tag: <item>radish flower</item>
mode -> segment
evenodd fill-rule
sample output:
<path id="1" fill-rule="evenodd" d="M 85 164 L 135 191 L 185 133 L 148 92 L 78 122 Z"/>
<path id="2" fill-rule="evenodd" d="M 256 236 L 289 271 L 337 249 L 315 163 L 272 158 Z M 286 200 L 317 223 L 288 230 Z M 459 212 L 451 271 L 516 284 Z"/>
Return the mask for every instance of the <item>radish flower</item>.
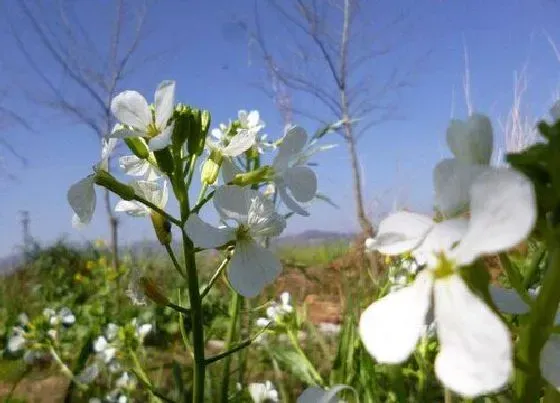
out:
<path id="1" fill-rule="evenodd" d="M 266 285 L 270 283 L 278 276 L 282 267 L 279 259 L 270 251 L 259 244 L 260 239 L 277 236 L 283 231 L 286 225 L 284 217 L 277 213 L 272 202 L 257 191 L 230 185 L 218 187 L 213 199 L 214 205 L 222 220 L 231 224 L 220 228 L 215 228 L 201 220 L 197 214 L 191 214 L 186 224 L 185 230 L 196 246 L 204 248 L 216 248 L 231 242 L 235 243 L 235 249 L 228 268 L 228 278 L 231 285 L 239 294 L 248 297 L 253 297 L 259 294 Z"/>
<path id="2" fill-rule="evenodd" d="M 445 386 L 463 396 L 472 397 L 489 393 L 504 387 L 512 371 L 512 350 L 509 332 L 498 316 L 477 296 L 471 291 L 458 273 L 460 267 L 470 265 L 480 256 L 510 249 L 526 238 L 535 223 L 536 213 L 534 189 L 528 179 L 513 170 L 502 168 L 486 171 L 476 178 L 470 190 L 470 219 L 453 219 L 437 223 L 422 215 L 402 212 L 391 215 L 380 224 L 378 237 L 368 243 L 384 254 L 394 255 L 410 251 L 419 264 L 426 265 L 426 269 L 420 272 L 412 284 L 373 303 L 363 313 L 360 320 L 360 334 L 365 347 L 374 358 L 383 363 L 399 363 L 405 361 L 414 349 L 424 330 L 429 309 L 433 305 L 437 336 L 441 347 L 435 363 L 436 375 Z"/>
<path id="3" fill-rule="evenodd" d="M 278 392 L 270 381 L 266 381 L 265 383 L 252 383 L 248 385 L 249 393 L 254 403 L 279 402 L 279 397 Z"/>
<path id="4" fill-rule="evenodd" d="M 447 130 L 447 144 L 457 160 L 470 164 L 489 165 L 493 150 L 493 131 L 491 123 L 488 117 L 478 114 L 473 114 L 465 121 L 454 119 L 451 122 Z"/>
<path id="5" fill-rule="evenodd" d="M 137 195 L 152 203 L 161 209 L 165 208 L 168 198 L 167 181 L 164 181 L 162 185 L 157 182 L 143 181 L 138 181 L 130 183 Z M 115 207 L 115 211 L 120 212 L 125 212 L 130 215 L 136 217 L 151 215 L 151 209 L 143 204 L 137 201 L 120 200 Z"/>
<path id="6" fill-rule="evenodd" d="M 111 103 L 111 110 L 113 114 L 124 126 L 118 127 L 109 134 L 108 137 L 120 138 L 131 137 L 142 137 L 146 139 L 149 149 L 153 151 L 161 150 L 169 145 L 171 141 L 171 136 L 173 129 L 173 124 L 167 125 L 173 114 L 174 109 L 175 87 L 175 81 L 162 81 L 155 91 L 153 112 L 144 97 L 136 91 L 123 91 L 114 98 Z"/>

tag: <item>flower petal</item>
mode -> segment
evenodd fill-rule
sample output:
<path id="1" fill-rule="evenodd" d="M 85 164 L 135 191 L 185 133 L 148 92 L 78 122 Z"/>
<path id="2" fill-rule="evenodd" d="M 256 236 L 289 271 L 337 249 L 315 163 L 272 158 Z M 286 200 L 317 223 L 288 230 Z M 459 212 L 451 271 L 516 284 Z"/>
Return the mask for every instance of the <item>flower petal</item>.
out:
<path id="1" fill-rule="evenodd" d="M 139 158 L 135 155 L 126 155 L 128 156 L 123 156 L 119 158 L 119 165 L 123 170 L 125 174 L 133 176 L 144 176 L 148 171 L 150 164 L 144 159 Z"/>
<path id="2" fill-rule="evenodd" d="M 189 237 L 197 247 L 205 248 L 207 249 L 219 247 L 235 239 L 235 234 L 233 229 L 227 228 L 218 228 L 214 227 L 200 219 L 200 217 L 196 214 L 191 214 L 188 219 L 185 225 L 185 231 Z"/>
<path id="3" fill-rule="evenodd" d="M 214 205 L 223 220 L 231 219 L 236 221 L 239 223 L 245 223 L 247 222 L 249 210 L 252 203 L 252 200 L 258 196 L 258 192 L 257 191 L 233 185 L 225 185 L 217 188 L 214 195 L 213 200 Z"/>
<path id="4" fill-rule="evenodd" d="M 447 144 L 457 160 L 470 164 L 477 164 L 488 165 L 492 156 L 493 146 L 493 132 L 492 125 L 489 118 L 483 115 L 477 114 L 473 114 L 466 122 L 456 119 L 452 120 L 447 132 Z"/>
<path id="5" fill-rule="evenodd" d="M 303 149 L 307 141 L 307 133 L 302 127 L 296 126 L 286 126 L 285 130 L 285 134 L 277 148 L 278 148 L 278 152 L 273 161 L 273 165 L 277 171 L 282 171 L 287 168 L 291 160 L 299 154 Z"/>
<path id="6" fill-rule="evenodd" d="M 397 255 L 411 250 L 417 247 L 424 239 L 434 224 L 433 220 L 429 217 L 424 215 L 403 211 L 401 211 L 390 215 L 380 222 L 377 237 L 372 240 L 368 240 L 366 246 L 371 250 L 379 250 L 380 253 L 390 255 Z"/>
<path id="7" fill-rule="evenodd" d="M 435 191 L 435 203 L 441 212 L 447 216 L 453 216 L 468 208 L 468 204 L 470 200 L 470 195 L 469 191 L 474 179 L 488 168 L 481 165 L 474 165 L 463 162 L 456 159 L 444 159 L 435 166 L 433 174 L 433 178 Z"/>
<path id="8" fill-rule="evenodd" d="M 150 214 L 150 209 L 141 203 L 136 201 L 119 200 L 115 206 L 115 212 L 124 212 L 132 216 L 137 217 L 141 217 L 146 216 Z"/>
<path id="9" fill-rule="evenodd" d="M 145 131 L 141 130 L 137 130 L 131 127 L 120 124 L 116 124 L 112 131 L 105 137 L 110 138 L 118 138 L 137 137 L 141 137 L 146 135 Z"/>
<path id="10" fill-rule="evenodd" d="M 228 278 L 231 285 L 240 295 L 247 297 L 255 297 L 263 290 L 265 286 L 275 280 L 282 270 L 282 266 L 280 261 L 271 251 L 260 246 L 254 240 L 245 240 L 236 242 L 236 248 L 228 267 Z"/>
<path id="11" fill-rule="evenodd" d="M 279 235 L 286 228 L 286 221 L 284 217 L 276 212 L 274 203 L 264 195 L 257 193 L 255 198 L 252 201 L 248 214 L 247 224 L 249 228 L 252 237 L 274 237 Z"/>
<path id="12" fill-rule="evenodd" d="M 233 181 L 236 175 L 242 173 L 241 169 L 229 158 L 225 157 L 222 161 L 221 171 L 222 177 L 224 184 L 231 183 L 229 182 Z"/>
<path id="13" fill-rule="evenodd" d="M 434 287 L 434 298 L 435 318 L 440 346 L 440 350 L 435 362 L 436 375 L 445 386 L 465 397 L 474 397 L 494 392 L 505 386 L 512 372 L 512 349 L 511 340 L 507 327 L 489 307 L 471 291 L 458 275 L 453 275 L 436 281 Z"/>
<path id="14" fill-rule="evenodd" d="M 523 175 L 509 168 L 495 168 L 485 172 L 476 179 L 471 189 L 471 217 L 468 232 L 454 252 L 456 261 L 461 264 L 469 264 L 479 256 L 483 254 L 500 252 L 515 247 L 528 236 L 533 227 L 536 220 L 536 206 L 535 193 L 531 182 Z"/>
<path id="15" fill-rule="evenodd" d="M 556 334 L 552 334 L 549 339 L 545 344 L 541 352 L 540 361 L 541 375 L 553 386 L 558 390 L 560 390 L 560 335 Z"/>
<path id="16" fill-rule="evenodd" d="M 227 157 L 235 157 L 240 155 L 246 151 L 255 144 L 256 140 L 256 132 L 249 130 L 243 129 L 239 129 L 236 135 L 232 137 L 228 145 L 220 150 L 222 154 Z"/>
<path id="17" fill-rule="evenodd" d="M 276 187 L 278 194 L 285 205 L 289 209 L 295 213 L 304 216 L 309 216 L 309 212 L 308 212 L 297 203 L 289 194 L 285 185 L 283 184 L 277 184 Z"/>
<path id="18" fill-rule="evenodd" d="M 108 171 L 108 161 L 112 152 L 115 148 L 117 144 L 117 138 L 101 138 L 101 145 L 102 146 L 101 153 L 101 159 L 98 165 L 98 169 L 102 169 L 103 170 Z"/>
<path id="19" fill-rule="evenodd" d="M 127 125 L 139 130 L 143 131 L 152 123 L 152 116 L 147 101 L 141 94 L 136 91 L 123 91 L 114 98 L 111 103 L 111 110 L 113 114 L 122 124 Z"/>
<path id="20" fill-rule="evenodd" d="M 168 120 L 172 117 L 174 109 L 175 89 L 175 81 L 166 80 L 160 83 L 155 92 L 155 123 L 157 128 L 162 129 L 167 125 Z"/>
<path id="21" fill-rule="evenodd" d="M 416 261 L 421 265 L 427 264 L 430 267 L 436 267 L 439 254 L 443 253 L 447 255 L 453 246 L 463 238 L 468 229 L 468 220 L 460 218 L 443 221 L 434 225 L 418 248 L 415 249 L 412 253 Z"/>
<path id="22" fill-rule="evenodd" d="M 493 285 L 490 285 L 489 289 L 490 295 L 494 303 L 500 312 L 511 314 L 525 314 L 529 312 L 530 307 L 514 289 L 509 289 Z"/>
<path id="23" fill-rule="evenodd" d="M 79 219 L 79 222 L 84 225 L 90 222 L 95 210 L 97 200 L 94 186 L 95 182 L 95 175 L 90 175 L 74 184 L 70 188 L 67 194 L 68 202 Z"/>
<path id="24" fill-rule="evenodd" d="M 153 151 L 157 151 L 163 149 L 168 146 L 171 142 L 171 138 L 173 130 L 173 124 L 164 128 L 162 132 L 156 136 L 150 139 L 148 142 L 149 149 Z"/>
<path id="25" fill-rule="evenodd" d="M 310 387 L 304 390 L 302 394 L 297 399 L 296 403 L 335 403 L 339 402 L 336 394 L 343 390 L 348 389 L 354 390 L 352 388 L 346 385 L 335 385 L 327 390 L 317 387 Z"/>
<path id="26" fill-rule="evenodd" d="M 361 315 L 359 327 L 360 336 L 366 349 L 379 363 L 399 363 L 405 361 L 414 349 L 419 339 L 423 333 L 430 302 L 433 279 L 430 272 L 421 272 L 411 285 L 388 295 L 374 302 Z"/>
<path id="27" fill-rule="evenodd" d="M 309 202 L 315 197 L 317 190 L 317 177 L 311 168 L 304 166 L 296 166 L 287 169 L 283 175 L 283 179 L 286 185 L 289 189 L 294 197 L 299 202 Z"/>

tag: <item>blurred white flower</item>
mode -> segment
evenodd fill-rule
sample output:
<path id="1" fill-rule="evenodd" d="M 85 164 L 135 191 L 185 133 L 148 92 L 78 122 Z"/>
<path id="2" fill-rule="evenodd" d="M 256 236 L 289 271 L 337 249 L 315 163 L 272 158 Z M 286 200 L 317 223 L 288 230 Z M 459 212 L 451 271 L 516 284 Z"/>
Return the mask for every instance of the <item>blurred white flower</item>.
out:
<path id="1" fill-rule="evenodd" d="M 451 122 L 447 130 L 447 144 L 457 160 L 470 164 L 489 165 L 493 150 L 493 132 L 492 125 L 489 118 L 480 114 L 473 114 L 465 121 L 454 119 Z"/>
<path id="2" fill-rule="evenodd" d="M 109 157 L 116 145 L 116 139 L 102 139 L 101 160 L 93 167 L 94 173 L 82 179 L 70 187 L 67 194 L 67 199 L 74 213 L 72 220 L 73 227 L 78 228 L 82 228 L 90 222 L 96 207 L 95 178 L 97 170 L 107 170 Z"/>
<path id="3" fill-rule="evenodd" d="M 172 117 L 174 109 L 175 87 L 175 81 L 164 81 L 160 83 L 155 92 L 155 96 L 154 109 L 153 113 L 145 98 L 136 91 L 123 91 L 114 98 L 111 103 L 111 110 L 113 114 L 123 125 L 118 127 L 109 134 L 108 137 L 118 138 L 133 137 L 143 137 L 147 142 L 149 149 L 155 151 L 160 150 L 170 145 L 173 128 L 173 124 L 168 125 L 168 121 Z"/>
<path id="4" fill-rule="evenodd" d="M 17 318 L 17 322 L 21 325 L 24 326 L 28 324 L 29 323 L 29 319 L 27 314 L 25 313 L 20 313 Z"/>
<path id="5" fill-rule="evenodd" d="M 464 282 L 457 270 L 472 263 L 480 256 L 506 250 L 515 246 L 529 234 L 536 220 L 535 194 L 531 182 L 524 176 L 510 169 L 500 168 L 485 172 L 475 180 L 470 190 L 470 219 L 452 219 L 435 224 L 429 218 L 417 214 L 400 212 L 390 216 L 380 224 L 377 238 L 369 243 L 385 254 L 394 255 L 411 251 L 418 264 L 424 264 L 428 267 L 418 275 L 412 284 L 375 302 L 366 309 L 360 318 L 360 334 L 366 349 L 381 363 L 399 363 L 407 359 L 422 335 L 433 296 L 433 306 L 440 348 L 435 364 L 436 375 L 446 387 L 466 397 L 471 397 L 489 393 L 504 387 L 512 371 L 511 339 L 507 328 L 500 319 Z"/>
<path id="6" fill-rule="evenodd" d="M 260 115 L 258 110 L 253 110 L 249 112 L 245 110 L 238 110 L 238 120 L 240 125 L 242 129 L 244 129 L 257 133 L 265 127 L 265 122 L 260 119 Z"/>
<path id="7" fill-rule="evenodd" d="M 135 377 L 130 375 L 127 371 L 123 372 L 121 376 L 116 380 L 115 385 L 118 388 L 126 390 L 134 390 L 136 387 L 137 382 Z"/>
<path id="8" fill-rule="evenodd" d="M 251 148 L 256 142 L 256 131 L 239 128 L 234 136 L 229 136 L 228 133 L 229 128 L 222 123 L 219 128 L 215 128 L 211 130 L 211 135 L 206 144 L 209 149 L 217 152 L 224 157 L 236 157 L 242 154 Z"/>
<path id="9" fill-rule="evenodd" d="M 93 382 L 98 377 L 100 373 L 100 369 L 98 364 L 94 362 L 94 363 L 90 365 L 85 368 L 80 373 L 77 378 L 79 382 L 86 384 L 89 384 Z"/>
<path id="10" fill-rule="evenodd" d="M 135 194 L 152 203 L 157 207 L 164 210 L 168 200 L 168 196 L 167 181 L 163 181 L 163 185 L 157 182 L 153 182 L 140 180 L 131 183 L 130 185 L 134 188 Z M 120 200 L 115 207 L 115 212 L 125 212 L 130 215 L 136 217 L 147 216 L 151 214 L 151 209 L 140 202 L 132 200 Z"/>
<path id="11" fill-rule="evenodd" d="M 265 381 L 265 383 L 250 383 L 248 387 L 250 395 L 254 403 L 279 402 L 279 395 L 273 384 L 269 381 Z"/>
<path id="12" fill-rule="evenodd" d="M 7 348 L 9 352 L 14 353 L 23 350 L 26 344 L 25 331 L 22 327 L 17 326 L 12 329 L 11 337 L 8 340 Z"/>
<path id="13" fill-rule="evenodd" d="M 202 221 L 197 214 L 191 214 L 185 226 L 185 230 L 196 246 L 204 248 L 214 248 L 222 246 L 230 242 L 235 242 L 235 249 L 228 268 L 228 278 L 231 285 L 238 293 L 246 297 L 254 297 L 268 284 L 274 280 L 280 272 L 282 267 L 279 259 L 270 251 L 259 244 L 258 240 L 279 235 L 284 229 L 286 225 L 285 219 L 275 211 L 273 203 L 257 191 L 230 185 L 218 187 L 213 198 L 214 205 L 223 221 L 233 222 L 233 226 L 227 226 L 216 228 Z"/>
<path id="14" fill-rule="evenodd" d="M 310 387 L 304 390 L 295 403 L 344 403 L 344 401 L 338 399 L 336 395 L 341 391 L 345 389 L 353 389 L 348 386 L 344 385 L 335 385 L 329 390 L 317 387 Z"/>
<path id="15" fill-rule="evenodd" d="M 274 183 L 279 196 L 287 208 L 298 214 L 305 216 L 310 215 L 307 211 L 301 207 L 300 203 L 310 202 L 315 196 L 317 192 L 317 179 L 313 170 L 304 164 L 302 157 L 308 136 L 305 130 L 298 126 L 287 126 L 284 136 L 277 147 L 277 154 L 273 160 L 274 178 Z"/>
<path id="16" fill-rule="evenodd" d="M 118 349 L 111 345 L 104 336 L 99 336 L 94 342 L 93 346 L 95 351 L 98 358 L 106 364 L 113 360 L 115 357 Z"/>

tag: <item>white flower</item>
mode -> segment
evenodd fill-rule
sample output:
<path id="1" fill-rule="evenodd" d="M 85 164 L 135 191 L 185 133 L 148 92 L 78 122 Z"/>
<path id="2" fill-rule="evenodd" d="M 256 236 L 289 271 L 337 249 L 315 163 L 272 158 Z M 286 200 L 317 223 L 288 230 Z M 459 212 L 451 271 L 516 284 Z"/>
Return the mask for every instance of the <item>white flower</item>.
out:
<path id="1" fill-rule="evenodd" d="M 136 379 L 134 376 L 130 376 L 128 372 L 124 371 L 121 376 L 116 380 L 115 385 L 118 388 L 128 390 L 133 390 L 136 386 Z"/>
<path id="2" fill-rule="evenodd" d="M 512 370 L 511 340 L 507 328 L 490 308 L 468 288 L 456 270 L 460 267 L 469 265 L 481 255 L 502 251 L 514 247 L 530 233 L 536 219 L 534 190 L 530 182 L 522 175 L 512 170 L 502 168 L 486 171 L 474 181 L 471 190 L 471 218 L 447 220 L 437 224 L 420 215 L 400 212 L 388 217 L 381 225 L 377 239 L 371 242 L 383 253 L 396 255 L 410 250 L 419 263 L 428 266 L 416 278 L 412 284 L 373 303 L 363 313 L 360 322 L 360 334 L 366 348 L 380 363 L 401 363 L 410 355 L 423 332 L 432 299 L 437 333 L 441 347 L 435 363 L 436 374 L 445 386 L 464 396 L 471 397 L 489 393 L 503 387 L 507 382 Z"/>
<path id="3" fill-rule="evenodd" d="M 316 387 L 310 387 L 304 390 L 302 394 L 297 399 L 296 403 L 342 403 L 343 401 L 338 399 L 336 395 L 341 391 L 345 389 L 353 389 L 348 386 L 344 385 L 336 385 L 331 388 L 327 390 L 322 388 Z"/>
<path id="4" fill-rule="evenodd" d="M 228 268 L 228 277 L 231 285 L 240 294 L 247 297 L 254 297 L 268 284 L 274 280 L 280 272 L 282 267 L 279 259 L 269 250 L 263 247 L 258 243 L 258 239 L 277 236 L 283 231 L 286 225 L 285 219 L 275 211 L 273 203 L 257 191 L 230 185 L 218 187 L 213 198 L 214 205 L 222 220 L 233 222 L 233 226 L 227 226 L 220 228 L 215 228 L 204 222 L 195 214 L 191 214 L 186 224 L 185 230 L 196 246 L 204 248 L 214 248 L 224 245 L 229 242 L 235 242 L 235 249 Z"/>
<path id="5" fill-rule="evenodd" d="M 117 351 L 117 349 L 110 344 L 104 336 L 99 336 L 94 342 L 94 350 L 96 353 L 98 358 L 107 364 L 115 358 Z"/>
<path id="6" fill-rule="evenodd" d="M 135 155 L 127 155 L 119 158 L 119 165 L 127 175 L 134 176 L 138 176 L 142 177 L 147 181 L 152 182 L 157 180 L 160 176 L 158 169 L 151 163 L 146 159 L 139 158 Z"/>
<path id="7" fill-rule="evenodd" d="M 109 323 L 106 328 L 105 333 L 107 340 L 111 341 L 115 340 L 118 334 L 119 328 L 119 326 L 113 323 Z"/>
<path id="8" fill-rule="evenodd" d="M 261 317 L 259 317 L 256 322 L 256 325 L 259 327 L 264 327 L 262 328 L 269 326 L 269 325 L 271 322 L 271 320 L 267 318 Z"/>
<path id="9" fill-rule="evenodd" d="M 254 403 L 279 402 L 279 397 L 278 392 L 270 381 L 265 381 L 265 383 L 250 383 L 248 387 L 250 395 Z"/>
<path id="10" fill-rule="evenodd" d="M 151 324 L 143 324 L 136 327 L 136 335 L 142 343 L 147 334 L 148 334 L 152 331 L 153 327 Z"/>
<path id="11" fill-rule="evenodd" d="M 114 98 L 111 103 L 111 110 L 114 116 L 125 126 L 117 128 L 110 133 L 109 137 L 123 138 L 126 137 L 142 137 L 147 140 L 149 149 L 155 151 L 160 150 L 166 147 L 170 144 L 174 124 L 168 125 L 168 121 L 172 117 L 174 109 L 175 85 L 175 81 L 164 81 L 160 83 L 155 92 L 154 112 L 152 112 L 146 100 L 142 95 L 135 91 L 123 91 Z"/>
<path id="12" fill-rule="evenodd" d="M 451 122 L 447 130 L 447 144 L 457 160 L 470 164 L 488 165 L 491 159 L 493 148 L 493 131 L 491 123 L 488 117 L 478 114 L 473 114 L 465 121 L 454 119 Z"/>
<path id="13" fill-rule="evenodd" d="M 82 179 L 70 187 L 67 194 L 67 198 L 70 205 L 74 212 L 72 219 L 72 224 L 74 228 L 81 228 L 90 222 L 96 207 L 95 179 L 95 175 L 98 170 L 108 171 L 108 160 L 116 145 L 117 139 L 108 139 L 103 138 L 101 141 L 101 160 L 93 167 L 94 173 Z"/>
<path id="14" fill-rule="evenodd" d="M 131 183 L 130 185 L 134 189 L 135 194 L 150 202 L 161 209 L 165 208 L 168 198 L 167 181 L 163 181 L 163 185 L 157 182 L 153 182 L 140 180 Z M 115 207 L 115 211 L 120 212 L 125 212 L 130 215 L 136 217 L 143 216 L 147 216 L 151 214 L 151 209 L 145 205 L 135 200 L 120 200 Z"/>
<path id="15" fill-rule="evenodd" d="M 265 127 L 265 122 L 260 119 L 260 115 L 258 110 L 253 110 L 249 112 L 245 110 L 238 110 L 238 118 L 241 128 L 252 131 L 256 134 Z"/>
<path id="16" fill-rule="evenodd" d="M 229 130 L 227 126 L 221 124 L 219 128 L 215 128 L 211 130 L 211 137 L 214 139 L 208 139 L 206 144 L 210 150 L 214 150 L 220 153 L 224 157 L 236 157 L 242 154 L 253 146 L 256 141 L 256 131 L 240 128 L 239 128 L 234 136 L 227 135 Z"/>
<path id="17" fill-rule="evenodd" d="M 20 313 L 17 318 L 18 323 L 23 326 L 27 325 L 29 323 L 29 319 L 26 313 Z"/>
<path id="18" fill-rule="evenodd" d="M 23 350 L 26 344 L 25 334 L 25 330 L 18 326 L 17 326 L 12 329 L 12 334 L 8 341 L 7 350 L 13 353 Z"/>
<path id="19" fill-rule="evenodd" d="M 280 303 L 273 302 L 266 310 L 267 316 L 270 322 L 277 322 L 281 320 L 284 316 L 293 313 L 293 307 L 290 303 L 291 298 L 289 292 L 283 292 L 280 297 Z"/>
<path id="20" fill-rule="evenodd" d="M 305 203 L 310 201 L 315 197 L 317 190 L 317 179 L 315 174 L 312 169 L 304 165 L 302 159 L 303 151 L 307 141 L 307 134 L 304 129 L 298 126 L 288 126 L 283 138 L 278 146 L 278 152 L 273 161 L 274 177 L 274 182 L 277 191 L 284 204 L 291 210 L 298 214 L 305 216 L 310 215 L 307 211 L 301 207 L 299 203 Z"/>
<path id="21" fill-rule="evenodd" d="M 77 377 L 80 383 L 89 384 L 93 382 L 98 377 L 100 373 L 100 369 L 98 364 L 97 363 L 93 363 L 93 364 L 87 367 L 83 370 L 81 372 Z"/>

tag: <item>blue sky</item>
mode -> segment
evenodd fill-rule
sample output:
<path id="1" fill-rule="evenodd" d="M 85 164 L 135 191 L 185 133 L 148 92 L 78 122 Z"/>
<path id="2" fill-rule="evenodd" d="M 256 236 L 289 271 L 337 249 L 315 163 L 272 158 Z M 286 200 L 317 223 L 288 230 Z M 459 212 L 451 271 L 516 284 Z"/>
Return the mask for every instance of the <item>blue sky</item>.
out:
<path id="1" fill-rule="evenodd" d="M 560 28 L 557 23 L 560 3 L 551 1 L 424 0 L 420 2 L 406 0 L 382 3 L 364 1 L 360 17 L 373 25 L 400 10 L 413 10 L 411 32 L 404 44 L 387 60 L 366 66 L 378 77 L 421 56 L 428 55 L 415 72 L 411 87 L 401 93 L 399 110 L 401 119 L 374 127 L 359 143 L 367 210 L 377 217 L 396 203 L 428 212 L 432 201 L 431 169 L 438 160 L 447 154 L 444 137 L 454 95 L 454 117 L 465 118 L 466 110 L 462 91 L 463 61 L 463 43 L 467 44 L 470 59 L 472 95 L 475 110 L 488 114 L 493 118 L 497 144 L 502 143 L 497 119 L 505 116 L 512 102 L 513 72 L 528 63 L 528 89 L 525 99 L 527 113 L 534 117 L 545 116 L 560 81 L 560 65 L 547 41 L 545 32 L 560 43 Z M 177 80 L 177 100 L 210 109 L 215 123 L 235 117 L 238 109 L 259 109 L 267 125 L 266 131 L 272 139 L 279 137 L 282 131 L 281 117 L 270 99 L 254 85 L 262 75 L 262 67 L 248 46 L 248 38 L 237 22 L 253 23 L 253 0 L 191 2 L 162 0 L 151 3 L 148 16 L 148 34 L 138 53 L 138 60 L 147 55 L 162 52 L 160 59 L 142 65 L 126 79 L 121 89 L 137 89 L 151 101 L 156 86 L 163 79 Z M 90 227 L 78 232 L 70 226 L 71 211 L 66 201 L 66 191 L 71 184 L 89 173 L 99 154 L 98 141 L 88 129 L 40 108 L 23 95 L 24 91 L 41 93 L 41 87 L 36 75 L 28 69 L 5 23 L 0 30 L 0 89 L 7 94 L 0 102 L 26 117 L 35 131 L 30 132 L 14 126 L 1 126 L 1 136 L 29 161 L 25 168 L 2 149 L 0 153 L 9 171 L 18 177 L 15 181 L 0 179 L 0 256 L 10 253 L 21 240 L 19 210 L 30 211 L 32 235 L 45 244 L 65 234 L 73 241 L 108 237 L 104 211 L 99 208 Z M 323 203 L 312 205 L 310 218 L 297 217 L 290 221 L 287 233 L 294 233 L 307 229 L 356 230 L 348 159 L 342 146 L 316 157 L 320 191 L 328 195 L 341 207 L 338 211 Z M 76 12 L 100 47 L 109 34 L 112 2 L 77 1 Z M 270 9 L 260 6 L 263 29 L 270 49 L 285 49 L 291 38 Z M 122 217 L 121 243 L 153 238 L 149 221 Z M 15 13 L 6 13 L 23 33 L 32 51 L 42 56 L 39 44 L 33 40 L 27 23 Z M 45 74 L 60 74 L 48 58 L 40 58 Z M 305 119 L 297 120 L 311 132 L 317 128 L 316 124 Z M 294 102 L 315 106 L 308 99 L 292 94 Z M 312 73 L 321 81 L 326 78 L 324 69 Z M 328 137 L 323 141 L 340 143 L 338 137 Z"/>

